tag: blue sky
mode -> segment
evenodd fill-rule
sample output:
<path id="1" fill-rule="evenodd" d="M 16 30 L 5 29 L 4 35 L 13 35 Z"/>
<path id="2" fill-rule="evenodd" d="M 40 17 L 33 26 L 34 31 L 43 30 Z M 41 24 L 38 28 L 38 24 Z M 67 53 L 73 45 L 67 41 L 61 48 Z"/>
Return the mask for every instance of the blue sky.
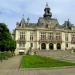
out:
<path id="1" fill-rule="evenodd" d="M 37 22 L 39 17 L 42 17 L 44 12 L 44 9 L 47 1 L 51 9 L 51 13 L 52 12 L 54 18 L 57 18 L 60 24 L 63 24 L 65 20 L 68 20 L 68 17 L 70 19 L 71 23 L 75 24 L 75 0 L 1 0 L 0 3 L 0 22 L 3 22 L 7 24 L 9 29 L 10 29 L 11 32 L 16 26 L 16 22 L 21 20 L 23 13 L 26 20 L 28 16 L 30 18 L 30 22 Z"/>

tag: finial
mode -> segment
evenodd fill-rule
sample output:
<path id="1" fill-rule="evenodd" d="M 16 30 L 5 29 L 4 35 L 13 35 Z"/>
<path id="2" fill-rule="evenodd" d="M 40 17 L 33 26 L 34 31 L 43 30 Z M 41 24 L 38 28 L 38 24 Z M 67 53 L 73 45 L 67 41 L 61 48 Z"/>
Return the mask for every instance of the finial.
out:
<path id="1" fill-rule="evenodd" d="M 28 21 L 31 19 L 28 17 L 27 20 Z"/>
<path id="2" fill-rule="evenodd" d="M 69 23 L 69 18 L 68 21 Z"/>
<path id="3" fill-rule="evenodd" d="M 47 1 L 46 4 L 46 8 L 49 8 L 48 3 Z"/>
<path id="4" fill-rule="evenodd" d="M 30 18 L 28 16 L 27 21 L 28 25 L 29 23 Z"/>
<path id="5" fill-rule="evenodd" d="M 24 19 L 24 14 L 22 16 Z"/>
<path id="6" fill-rule="evenodd" d="M 48 2 L 46 2 L 46 6 L 48 6 Z"/>

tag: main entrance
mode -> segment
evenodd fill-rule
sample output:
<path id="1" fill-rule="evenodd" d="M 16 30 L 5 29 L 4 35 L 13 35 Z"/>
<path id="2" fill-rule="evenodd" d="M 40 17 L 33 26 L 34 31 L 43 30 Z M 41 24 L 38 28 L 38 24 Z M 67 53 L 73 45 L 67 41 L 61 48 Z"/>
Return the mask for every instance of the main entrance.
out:
<path id="1" fill-rule="evenodd" d="M 61 44 L 59 43 L 57 43 L 57 49 L 61 49 Z"/>
<path id="2" fill-rule="evenodd" d="M 41 44 L 41 49 L 46 49 L 46 44 L 44 43 Z"/>
<path id="3" fill-rule="evenodd" d="M 53 50 L 54 49 L 53 44 L 54 43 L 50 43 L 49 45 L 49 49 Z"/>

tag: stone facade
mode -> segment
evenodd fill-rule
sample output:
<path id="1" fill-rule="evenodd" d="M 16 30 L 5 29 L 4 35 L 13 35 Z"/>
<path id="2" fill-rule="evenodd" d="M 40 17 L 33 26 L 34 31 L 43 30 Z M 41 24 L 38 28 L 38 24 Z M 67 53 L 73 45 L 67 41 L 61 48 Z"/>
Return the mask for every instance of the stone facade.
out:
<path id="1" fill-rule="evenodd" d="M 16 23 L 16 27 L 14 33 L 15 38 L 17 45 L 15 52 L 17 54 L 22 53 L 22 52 L 26 54 L 27 52 L 31 50 L 31 51 L 46 50 L 70 50 L 74 48 L 75 48 L 75 28 L 73 24 L 71 24 L 71 22 L 69 20 L 64 22 L 64 24 L 62 25 L 60 25 L 57 19 L 53 18 L 52 19 L 52 14 L 50 10 L 51 10 L 48 5 L 47 3 L 46 6 L 44 10 L 45 13 L 44 14 L 42 18 L 41 16 L 38 20 L 38 23 L 29 23 L 29 17 L 26 22 L 24 18 L 24 16 L 21 20 L 21 21 Z"/>

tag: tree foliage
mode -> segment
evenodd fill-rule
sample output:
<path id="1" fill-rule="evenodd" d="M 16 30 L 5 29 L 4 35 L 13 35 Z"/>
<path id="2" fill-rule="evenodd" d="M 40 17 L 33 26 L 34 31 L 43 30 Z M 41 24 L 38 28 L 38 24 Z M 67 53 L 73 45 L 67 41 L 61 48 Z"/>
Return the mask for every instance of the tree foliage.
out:
<path id="1" fill-rule="evenodd" d="M 16 47 L 16 44 L 15 40 L 13 40 L 10 32 L 9 29 L 8 29 L 6 24 L 2 23 L 0 23 L 0 51 L 3 51 L 1 52 L 6 51 L 14 51 Z"/>

